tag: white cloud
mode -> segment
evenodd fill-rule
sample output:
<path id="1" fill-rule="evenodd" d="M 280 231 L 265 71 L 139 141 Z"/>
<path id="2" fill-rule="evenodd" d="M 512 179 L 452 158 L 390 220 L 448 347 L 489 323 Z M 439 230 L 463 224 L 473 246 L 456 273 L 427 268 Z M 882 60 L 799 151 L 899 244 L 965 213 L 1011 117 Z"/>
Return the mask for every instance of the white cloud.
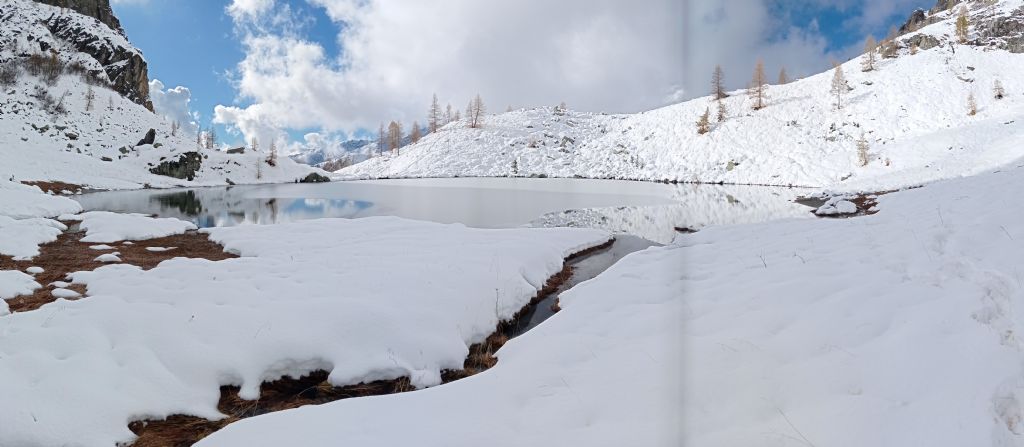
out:
<path id="1" fill-rule="evenodd" d="M 150 97 L 153 103 L 155 112 L 166 117 L 172 121 L 178 121 L 184 131 L 195 134 L 198 130 L 198 118 L 196 114 L 190 110 L 191 92 L 187 87 L 182 86 L 166 89 L 163 83 L 159 79 L 154 79 L 149 82 L 150 93 Z"/>
<path id="2" fill-rule="evenodd" d="M 345 30 L 337 37 L 344 54 L 327 54 L 322 44 L 302 39 L 290 31 L 267 32 L 265 27 L 244 23 L 258 21 L 252 14 L 232 13 L 242 34 L 246 57 L 237 67 L 236 78 L 239 96 L 254 104 L 246 108 L 219 106 L 214 113 L 216 121 L 236 125 L 248 135 L 265 126 L 280 128 L 323 128 L 329 131 L 374 128 L 383 120 L 422 121 L 431 95 L 436 92 L 442 100 L 460 108 L 478 91 L 493 110 L 503 110 L 508 104 L 515 107 L 557 104 L 565 100 L 571 107 L 583 110 L 629 112 L 661 106 L 678 88 L 683 73 L 682 6 L 679 0 L 647 0 L 643 5 L 615 0 L 524 0 L 484 3 L 477 0 L 310 0 Z M 235 0 L 228 12 L 259 10 L 267 17 L 279 17 L 290 11 L 281 6 L 255 7 L 252 0 Z"/>
<path id="3" fill-rule="evenodd" d="M 235 21 L 250 20 L 254 20 L 270 10 L 274 4 L 274 0 L 233 0 L 231 4 L 227 6 L 226 11 Z"/>

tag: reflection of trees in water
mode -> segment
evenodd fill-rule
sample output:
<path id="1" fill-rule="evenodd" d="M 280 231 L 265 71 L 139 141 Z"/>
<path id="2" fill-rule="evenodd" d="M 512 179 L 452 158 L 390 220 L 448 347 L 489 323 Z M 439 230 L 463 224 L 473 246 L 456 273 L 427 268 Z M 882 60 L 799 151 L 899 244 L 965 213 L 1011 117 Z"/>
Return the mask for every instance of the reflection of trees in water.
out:
<path id="1" fill-rule="evenodd" d="M 194 216 L 200 214 L 203 210 L 201 200 L 196 196 L 195 191 L 189 190 L 188 191 L 159 195 L 154 198 L 163 208 L 174 208 L 185 215 Z"/>

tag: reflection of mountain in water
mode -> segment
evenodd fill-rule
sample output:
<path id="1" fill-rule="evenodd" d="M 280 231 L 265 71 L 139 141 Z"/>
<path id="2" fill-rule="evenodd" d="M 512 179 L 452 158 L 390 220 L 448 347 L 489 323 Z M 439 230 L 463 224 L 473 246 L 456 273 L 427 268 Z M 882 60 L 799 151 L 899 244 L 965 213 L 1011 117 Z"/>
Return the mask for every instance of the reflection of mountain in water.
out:
<path id="1" fill-rule="evenodd" d="M 174 209 L 183 214 L 191 216 L 199 215 L 203 210 L 201 201 L 197 197 L 195 191 L 189 190 L 169 194 L 155 195 L 152 199 L 160 205 L 162 210 L 169 208 Z"/>
<path id="2" fill-rule="evenodd" d="M 681 185 L 676 190 L 673 198 L 680 203 L 671 205 L 610 207 L 577 209 L 547 214 L 531 222 L 530 226 L 549 227 L 575 227 L 598 228 L 618 233 L 633 234 L 661 244 L 671 243 L 676 234 L 675 227 L 699 228 L 712 225 L 740 224 L 787 218 L 812 218 L 807 207 L 794 203 L 790 200 L 797 194 L 791 189 L 766 187 Z"/>

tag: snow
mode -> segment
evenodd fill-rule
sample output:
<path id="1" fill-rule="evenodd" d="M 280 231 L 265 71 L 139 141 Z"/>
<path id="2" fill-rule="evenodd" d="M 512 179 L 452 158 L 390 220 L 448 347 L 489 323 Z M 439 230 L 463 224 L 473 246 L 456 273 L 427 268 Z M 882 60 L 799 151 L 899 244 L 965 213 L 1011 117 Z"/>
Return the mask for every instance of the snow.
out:
<path id="1" fill-rule="evenodd" d="M 858 211 L 856 204 L 846 199 L 848 197 L 840 196 L 829 198 L 823 205 L 815 210 L 814 213 L 820 216 L 847 215 L 854 214 Z"/>
<path id="2" fill-rule="evenodd" d="M 46 195 L 41 194 L 41 190 L 37 187 L 24 185 L 0 179 L 0 201 L 3 205 L 0 209 L 0 216 L 5 216 L 14 219 L 23 219 L 37 217 L 52 217 L 68 213 L 76 213 L 82 210 L 81 206 L 75 201 L 66 197 Z M 4 166 L 11 166 L 5 161 Z"/>
<path id="3" fill-rule="evenodd" d="M 79 75 L 63 74 L 52 87 L 23 70 L 15 86 L 0 88 L 0 160 L 0 178 L 19 181 L 54 180 L 101 189 L 134 189 L 149 186 L 158 187 L 293 182 L 319 170 L 296 163 L 286 157 L 279 157 L 275 167 L 266 163 L 267 153 L 250 152 L 233 156 L 217 150 L 198 150 L 194 135 L 182 130 L 171 136 L 172 122 L 102 85 L 92 87 L 95 98 L 92 110 L 86 110 L 86 97 L 90 87 Z M 90 17 L 28 0 L 5 0 L 0 7 L 3 31 L 0 35 L 0 64 L 30 54 L 42 44 L 59 49 L 60 59 L 65 63 L 78 63 L 106 79 L 102 64 L 91 56 L 77 50 L 77 45 L 84 44 L 106 47 L 110 53 L 116 47 L 143 57 L 122 35 Z M 193 181 L 152 174 L 149 170 L 163 161 L 174 160 L 184 153 L 198 151 L 204 159 Z M 84 30 L 91 42 L 68 42 L 53 34 L 43 21 L 58 13 L 75 28 Z M 62 114 L 50 113 L 40 106 L 37 88 L 50 92 L 55 101 L 62 101 L 67 112 Z M 135 146 L 150 128 L 156 131 L 156 145 Z M 8 197 L 0 184 L 0 203 L 7 203 Z"/>
<path id="4" fill-rule="evenodd" d="M 192 223 L 173 218 L 155 218 L 137 214 L 124 214 L 102 211 L 91 211 L 79 215 L 81 222 L 78 227 L 86 232 L 86 236 L 80 239 L 84 242 L 98 242 L 107 243 L 125 240 L 141 240 L 157 238 L 178 234 L 198 228 Z"/>
<path id="5" fill-rule="evenodd" d="M 73 290 L 61 288 L 56 288 L 50 293 L 56 298 L 71 299 L 80 297 L 81 295 L 77 292 Z"/>
<path id="6" fill-rule="evenodd" d="M 110 250 L 115 248 L 111 246 L 106 244 L 98 244 L 96 245 L 92 245 L 88 248 L 95 250 Z"/>
<path id="7" fill-rule="evenodd" d="M 95 258 L 95 261 L 105 263 L 116 263 L 121 262 L 118 252 L 103 254 Z"/>
<path id="8" fill-rule="evenodd" d="M 33 275 L 39 274 L 44 272 L 46 271 L 42 268 L 37 266 L 31 266 L 26 269 L 26 272 Z"/>
<path id="9" fill-rule="evenodd" d="M 733 91 L 724 101 L 730 115 L 724 123 L 715 123 L 707 135 L 697 135 L 694 123 L 707 107 L 715 107 L 709 96 L 633 115 L 610 115 L 569 111 L 562 116 L 550 108 L 520 110 L 487 116 L 484 129 L 470 129 L 462 122 L 449 124 L 440 131 L 426 136 L 417 144 L 402 148 L 401 155 L 386 154 L 338 171 L 335 176 L 342 179 L 418 177 L 527 176 L 613 178 L 641 180 L 823 187 L 852 191 L 878 191 L 979 173 L 1008 163 L 1021 155 L 1018 135 L 1024 132 L 1024 81 L 1014 74 L 1024 71 L 1024 57 L 990 47 L 955 45 L 955 54 L 947 43 L 953 34 L 953 18 L 947 18 L 920 31 L 940 38 L 942 45 L 912 55 L 904 42 L 898 58 L 880 60 L 875 71 L 861 72 L 859 56 L 841 65 L 852 90 L 843 98 L 844 107 L 837 109 L 830 88 L 832 73 L 828 71 L 783 85 L 768 86 L 768 107 L 758 111 L 751 110 L 751 101 L 743 91 Z M 863 133 L 870 146 L 869 165 L 859 167 L 855 142 Z M 1021 0 L 1005 0 L 993 7 L 1000 15 L 1021 6 Z M 996 79 L 1002 81 L 1008 95 L 999 101 L 990 92 Z M 978 115 L 968 117 L 966 101 L 971 92 L 978 101 Z M 903 41 L 918 33 L 900 36 Z"/>
<path id="10" fill-rule="evenodd" d="M 383 217 L 351 220 L 326 219 L 276 225 L 208 229 L 211 238 L 244 257 L 219 261 L 179 258 L 165 261 L 149 271 L 122 264 L 72 274 L 75 283 L 87 285 L 89 298 L 47 304 L 38 310 L 0 317 L 0 396 L 0 445 L 65 445 L 107 446 L 134 439 L 126 424 L 131 420 L 183 413 L 210 418 L 222 417 L 216 408 L 220 384 L 238 384 L 244 397 L 256 399 L 260 382 L 323 368 L 331 371 L 330 382 L 338 385 L 410 375 L 416 387 L 437 385 L 443 368 L 460 369 L 470 346 L 492 332 L 499 318 L 508 318 L 536 294 L 548 277 L 561 270 L 564 256 L 606 241 L 609 233 L 595 230 L 561 229 L 485 230 Z"/>
<path id="11" fill-rule="evenodd" d="M 8 312 L 8 306 L 4 300 L 25 294 L 30 294 L 41 285 L 36 282 L 32 276 L 22 272 L 13 270 L 0 270 L 0 315 L 6 315 Z"/>
<path id="12" fill-rule="evenodd" d="M 163 252 L 175 249 L 177 247 L 146 247 L 146 250 L 152 252 Z"/>
<path id="13" fill-rule="evenodd" d="M 39 244 L 55 241 L 66 227 L 62 224 L 54 220 L 41 218 L 34 218 L 17 220 L 0 215 L 0 255 L 10 256 L 17 260 L 30 259 L 39 254 Z M 42 197 L 47 197 L 41 194 L 36 194 Z"/>
<path id="14" fill-rule="evenodd" d="M 201 441 L 199 446 L 295 445 L 613 445 L 776 446 L 837 445 L 1020 445 L 1019 423 L 1024 417 L 1020 306 L 1023 302 L 1024 210 L 1017 206 L 1024 183 L 1024 164 L 998 172 L 948 181 L 879 197 L 878 214 L 848 219 L 799 219 L 749 225 L 713 226 L 677 238 L 675 245 L 631 254 L 598 277 L 561 295 L 561 312 L 499 350 L 497 366 L 471 378 L 420 392 L 347 400 L 264 415 L 237 422 Z"/>

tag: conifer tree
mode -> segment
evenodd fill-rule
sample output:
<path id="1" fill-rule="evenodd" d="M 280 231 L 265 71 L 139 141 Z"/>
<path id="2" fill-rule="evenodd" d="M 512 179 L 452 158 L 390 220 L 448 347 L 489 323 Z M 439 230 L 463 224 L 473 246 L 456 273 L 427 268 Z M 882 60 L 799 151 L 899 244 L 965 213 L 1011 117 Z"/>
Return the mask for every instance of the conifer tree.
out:
<path id="1" fill-rule="evenodd" d="M 272 139 L 270 148 L 270 152 L 266 160 L 267 164 L 273 167 L 276 166 L 277 160 L 277 153 L 276 142 Z"/>
<path id="2" fill-rule="evenodd" d="M 893 58 L 897 56 L 898 45 L 897 40 L 898 35 L 895 26 L 891 27 L 887 36 L 882 45 L 882 57 L 887 58 Z"/>
<path id="3" fill-rule="evenodd" d="M 477 94 L 470 102 L 467 111 L 468 127 L 473 128 L 479 128 L 483 126 L 484 115 L 486 112 L 486 108 L 479 94 Z"/>
<path id="4" fill-rule="evenodd" d="M 445 124 L 451 123 L 454 120 L 453 109 L 450 103 L 447 106 L 444 116 L 444 120 Z"/>
<path id="5" fill-rule="evenodd" d="M 994 80 L 993 93 L 995 99 L 1002 99 L 1005 95 L 1005 91 L 1002 84 L 1000 80 Z"/>
<path id="6" fill-rule="evenodd" d="M 378 149 L 378 154 L 383 154 L 384 149 L 386 148 L 387 142 L 385 132 L 385 128 L 383 123 L 380 123 L 378 134 L 378 139 L 377 143 Z"/>
<path id="7" fill-rule="evenodd" d="M 710 113 L 707 107 L 704 112 L 700 117 L 696 124 L 697 128 L 697 133 L 700 135 L 706 134 L 710 129 L 710 120 L 709 115 Z"/>
<path id="8" fill-rule="evenodd" d="M 712 97 L 716 100 L 720 100 L 727 97 L 724 86 L 724 74 L 720 65 L 716 65 L 712 77 Z"/>
<path id="9" fill-rule="evenodd" d="M 724 122 L 727 116 L 727 112 L 728 112 L 723 100 L 717 100 L 717 122 L 720 123 Z"/>
<path id="10" fill-rule="evenodd" d="M 433 133 L 437 131 L 441 124 L 442 117 L 442 113 L 436 93 L 434 94 L 430 108 L 428 112 L 428 133 Z"/>
<path id="11" fill-rule="evenodd" d="M 869 144 L 865 137 L 863 133 L 862 133 L 860 138 L 856 142 L 859 165 L 863 167 L 868 165 L 869 160 Z"/>
<path id="12" fill-rule="evenodd" d="M 421 138 L 421 132 L 419 127 L 418 122 L 414 121 L 412 127 L 410 134 L 410 140 L 413 144 L 418 142 Z"/>
<path id="13" fill-rule="evenodd" d="M 872 35 L 868 35 L 865 41 L 864 50 L 864 54 L 861 65 L 862 65 L 862 71 L 866 72 L 874 70 L 875 66 L 876 52 L 877 44 Z"/>
<path id="14" fill-rule="evenodd" d="M 836 105 L 837 109 L 842 109 L 842 97 L 848 90 L 848 85 L 840 64 L 835 64 L 834 75 L 831 84 L 831 92 L 836 96 Z"/>
<path id="15" fill-rule="evenodd" d="M 783 85 L 787 84 L 791 81 L 790 80 L 786 71 L 785 67 L 782 67 L 779 73 L 778 80 L 778 85 Z"/>
<path id="16" fill-rule="evenodd" d="M 758 60 L 750 86 L 747 91 L 748 96 L 753 100 L 753 110 L 759 110 L 765 107 L 767 98 L 766 85 L 767 87 L 767 81 L 765 77 L 763 61 Z"/>
<path id="17" fill-rule="evenodd" d="M 967 100 L 968 116 L 972 116 L 976 115 L 977 111 L 977 106 L 975 98 L 973 92 L 969 93 Z"/>
<path id="18" fill-rule="evenodd" d="M 969 18 L 968 18 L 966 6 L 961 6 L 955 24 L 955 31 L 957 38 L 960 43 L 965 43 L 968 36 Z"/>
<path id="19" fill-rule="evenodd" d="M 402 133 L 401 125 L 393 120 L 388 126 L 388 132 L 387 136 L 388 140 L 388 149 L 392 151 L 397 153 L 401 145 Z"/>

